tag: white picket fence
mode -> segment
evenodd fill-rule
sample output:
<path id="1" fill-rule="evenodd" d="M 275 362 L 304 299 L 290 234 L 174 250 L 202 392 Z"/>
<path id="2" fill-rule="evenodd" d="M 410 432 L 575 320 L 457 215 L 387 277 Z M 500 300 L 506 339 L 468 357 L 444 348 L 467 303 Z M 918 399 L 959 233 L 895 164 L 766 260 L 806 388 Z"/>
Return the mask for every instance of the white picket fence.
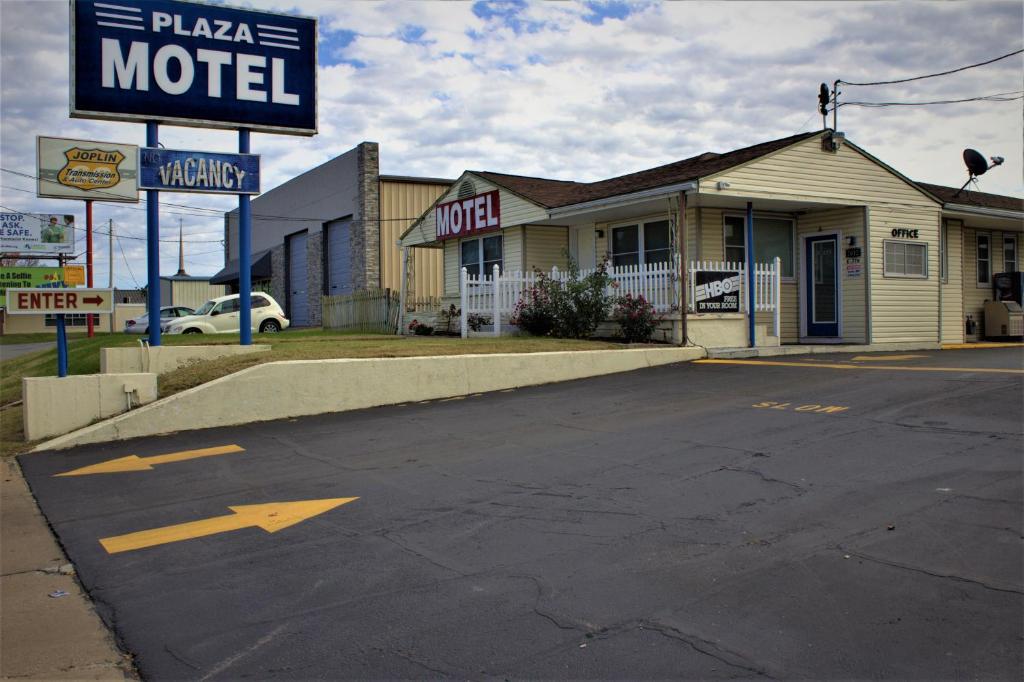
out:
<path id="1" fill-rule="evenodd" d="M 500 335 L 502 315 L 510 317 L 523 294 L 537 283 L 540 273 L 519 271 L 502 273 L 496 264 L 491 274 L 470 275 L 466 268 L 462 268 L 460 278 L 461 314 L 461 333 L 464 338 L 468 335 L 470 315 L 489 317 L 494 335 Z M 607 293 L 614 296 L 643 296 L 658 313 L 667 313 L 677 309 L 675 285 L 678 278 L 676 269 L 669 263 L 658 264 L 609 267 L 608 271 L 611 281 Z M 755 265 L 754 299 L 757 312 L 774 312 L 775 335 L 778 336 L 780 300 L 779 276 L 780 266 L 779 258 L 773 263 Z M 688 311 L 695 310 L 694 292 L 697 271 L 737 271 L 741 277 L 741 310 L 749 311 L 745 265 L 741 263 L 702 261 L 689 263 Z M 569 279 L 569 273 L 556 267 L 544 275 L 554 280 L 565 282 Z M 594 271 L 584 270 L 578 274 L 582 278 Z"/>

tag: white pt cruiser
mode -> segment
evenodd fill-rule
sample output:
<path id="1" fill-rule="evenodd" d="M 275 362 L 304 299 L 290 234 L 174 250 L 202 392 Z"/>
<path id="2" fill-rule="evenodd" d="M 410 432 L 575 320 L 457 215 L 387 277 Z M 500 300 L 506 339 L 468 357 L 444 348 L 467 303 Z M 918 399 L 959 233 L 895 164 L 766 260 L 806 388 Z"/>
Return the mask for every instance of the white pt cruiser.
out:
<path id="1" fill-rule="evenodd" d="M 238 333 L 240 329 L 239 314 L 239 294 L 235 294 L 216 298 L 206 302 L 192 315 L 175 319 L 165 326 L 162 331 L 171 334 L 210 333 Z M 287 328 L 290 323 L 277 303 L 271 296 L 261 292 L 251 294 L 251 321 L 252 329 L 261 333 L 275 333 Z"/>

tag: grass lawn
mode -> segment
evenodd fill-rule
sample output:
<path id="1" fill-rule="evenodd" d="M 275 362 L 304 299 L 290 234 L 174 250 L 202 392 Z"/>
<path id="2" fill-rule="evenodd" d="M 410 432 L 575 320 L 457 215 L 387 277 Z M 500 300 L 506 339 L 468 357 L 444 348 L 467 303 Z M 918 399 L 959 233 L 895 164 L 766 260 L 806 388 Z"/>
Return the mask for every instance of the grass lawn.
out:
<path id="1" fill-rule="evenodd" d="M 353 334 L 319 330 L 304 330 L 273 334 L 254 334 L 254 343 L 271 344 L 271 352 L 200 362 L 160 376 L 158 384 L 161 398 L 257 364 L 274 361 L 343 358 L 376 358 L 519 352 L 523 353 L 568 350 L 591 350 L 624 347 L 618 343 L 527 337 L 474 338 L 469 339 L 435 336 L 429 337 Z M 0 407 L 21 400 L 21 378 L 36 376 L 54 376 L 56 372 L 56 347 L 0 362 Z M 142 335 L 98 334 L 93 338 L 73 336 L 69 338 L 69 374 L 91 374 L 99 372 L 99 348 L 137 346 Z M 0 450 L 6 457 L 26 450 L 22 425 L 22 408 L 19 404 L 0 409 Z M 238 344 L 238 335 L 170 335 L 162 337 L 164 345 Z M 34 334 L 0 337 L 0 345 L 55 341 L 53 335 Z"/>

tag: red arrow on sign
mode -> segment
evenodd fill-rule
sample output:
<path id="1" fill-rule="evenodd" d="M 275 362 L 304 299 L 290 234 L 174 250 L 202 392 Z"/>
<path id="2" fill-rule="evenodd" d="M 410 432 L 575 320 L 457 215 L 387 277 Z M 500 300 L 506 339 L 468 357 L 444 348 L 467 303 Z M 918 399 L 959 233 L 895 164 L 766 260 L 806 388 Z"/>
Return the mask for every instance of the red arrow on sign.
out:
<path id="1" fill-rule="evenodd" d="M 82 299 L 84 303 L 89 303 L 97 305 L 102 304 L 104 299 L 98 295 L 93 297 L 86 297 Z"/>

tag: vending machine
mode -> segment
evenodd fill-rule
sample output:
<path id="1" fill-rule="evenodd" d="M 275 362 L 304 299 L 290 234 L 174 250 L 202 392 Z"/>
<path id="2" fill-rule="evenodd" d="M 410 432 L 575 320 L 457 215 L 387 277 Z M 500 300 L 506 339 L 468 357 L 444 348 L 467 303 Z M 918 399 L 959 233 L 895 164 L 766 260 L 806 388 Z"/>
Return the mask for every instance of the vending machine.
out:
<path id="1" fill-rule="evenodd" d="M 984 310 L 985 334 L 986 338 L 1024 337 L 1024 309 L 1022 309 L 1022 294 L 1024 294 L 1024 272 L 1008 272 L 994 275 L 992 280 L 993 290 L 993 299 L 985 302 Z"/>

